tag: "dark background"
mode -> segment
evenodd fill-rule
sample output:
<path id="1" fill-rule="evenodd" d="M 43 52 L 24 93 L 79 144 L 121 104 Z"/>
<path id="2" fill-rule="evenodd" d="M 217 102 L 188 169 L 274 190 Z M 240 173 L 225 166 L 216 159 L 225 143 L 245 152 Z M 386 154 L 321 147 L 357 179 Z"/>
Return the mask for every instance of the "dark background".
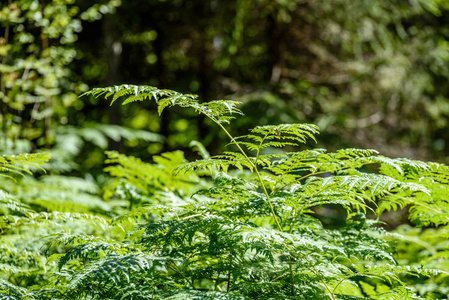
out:
<path id="1" fill-rule="evenodd" d="M 2 57 L 2 120 L 3 152 L 16 152 L 47 148 L 61 157 L 60 164 L 53 167 L 60 172 L 82 172 L 101 167 L 105 148 L 114 149 L 146 159 L 159 152 L 183 148 L 191 159 L 190 140 L 201 140 L 211 153 L 218 153 L 227 142 L 215 127 L 191 111 L 172 109 L 158 117 L 154 103 L 148 102 L 122 106 L 116 103 L 110 107 L 107 100 L 78 96 L 90 88 L 124 83 L 150 85 L 198 95 L 202 101 L 217 99 L 241 100 L 245 115 L 231 123 L 231 132 L 237 136 L 258 125 L 286 123 L 315 123 L 321 128 L 318 146 L 333 150 L 344 147 L 373 148 L 388 156 L 447 162 L 449 135 L 448 127 L 449 105 L 449 5 L 444 1 L 381 1 L 242 0 L 236 1 L 183 0 L 163 1 L 68 1 L 64 3 L 10 0 L 2 5 L 1 23 L 4 34 L 0 44 Z M 124 134 L 118 137 L 97 124 L 116 124 L 129 128 L 159 133 L 167 138 L 141 139 Z M 107 145 L 98 141 L 105 138 L 109 139 Z M 71 156 L 77 164 L 69 163 Z"/>

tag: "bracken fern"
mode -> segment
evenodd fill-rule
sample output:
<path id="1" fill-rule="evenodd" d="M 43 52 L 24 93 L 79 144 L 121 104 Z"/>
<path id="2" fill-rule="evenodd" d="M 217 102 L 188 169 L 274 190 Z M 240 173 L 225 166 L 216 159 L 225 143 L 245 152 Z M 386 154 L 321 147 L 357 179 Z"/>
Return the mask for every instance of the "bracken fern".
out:
<path id="1" fill-rule="evenodd" d="M 171 106 L 190 107 L 212 120 L 230 138 L 229 150 L 211 158 L 199 142 L 192 143 L 202 158 L 188 163 L 180 151 L 154 156 L 153 164 L 115 152 L 107 152 L 109 166 L 104 170 L 113 177 L 103 189 L 104 202 L 98 199 L 96 189 L 72 191 L 73 195 L 64 199 L 72 204 L 65 213 L 45 199 L 57 198 L 49 192 L 48 198 L 35 196 L 19 184 L 16 188 L 3 188 L 1 204 L 4 211 L 2 225 L 10 240 L 16 243 L 22 239 L 16 228 L 45 223 L 46 236 L 32 264 L 14 263 L 3 257 L 3 274 L 27 271 L 35 277 L 35 284 L 21 282 L 15 274 L 0 282 L 0 295 L 14 299 L 365 299 L 419 299 L 444 297 L 448 290 L 448 200 L 449 168 L 441 164 L 383 157 L 374 150 L 344 149 L 332 153 L 323 149 L 291 150 L 311 140 L 315 141 L 319 128 L 309 124 L 286 124 L 254 127 L 246 136 L 234 137 L 225 127 L 235 115 L 242 115 L 235 101 L 219 100 L 199 104 L 197 97 L 147 86 L 122 85 L 91 90 L 86 95 L 104 96 L 115 101 L 122 98 L 125 104 L 137 101 L 152 100 L 157 101 L 159 113 Z M 382 228 L 381 213 L 407 207 L 410 219 L 416 227 L 400 227 L 393 233 Z M 336 211 L 343 215 L 342 222 L 329 226 L 323 221 Z M 20 247 L 10 242 L 6 253 L 11 257 L 19 257 L 13 252 Z M 33 183 L 33 185 L 59 180 L 51 177 Z M 289 152 L 273 151 L 273 148 L 289 149 Z M 57 230 L 56 226 L 64 226 L 67 230 Z"/>

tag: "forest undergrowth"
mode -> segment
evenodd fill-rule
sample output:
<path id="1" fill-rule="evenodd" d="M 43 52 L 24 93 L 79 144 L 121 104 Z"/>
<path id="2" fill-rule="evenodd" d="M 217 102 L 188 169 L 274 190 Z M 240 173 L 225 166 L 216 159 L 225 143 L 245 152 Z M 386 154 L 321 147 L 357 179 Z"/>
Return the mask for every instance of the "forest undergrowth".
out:
<path id="1" fill-rule="evenodd" d="M 187 161 L 182 150 L 154 155 L 151 162 L 113 151 L 107 151 L 106 183 L 99 186 L 93 180 L 45 173 L 49 155 L 44 152 L 0 156 L 0 248 L 0 299 L 446 299 L 449 292 L 449 167 L 439 163 L 385 157 L 370 149 L 343 149 L 333 152 L 311 147 L 319 134 L 318 126 L 310 124 L 283 124 L 256 126 L 243 136 L 233 136 L 226 126 L 242 113 L 236 101 L 220 100 L 200 103 L 196 96 L 148 86 L 122 85 L 91 90 L 83 96 L 102 97 L 127 104 L 139 101 L 157 101 L 159 115 L 169 107 L 178 106 L 194 110 L 208 119 L 208 125 L 223 131 L 230 142 L 220 155 L 211 156 L 199 141 L 192 141 L 191 146 L 198 155 L 196 161 Z M 385 230 L 380 215 L 399 209 L 407 209 L 410 224 L 403 224 L 391 231 Z M 336 213 L 339 221 L 328 221 Z"/>

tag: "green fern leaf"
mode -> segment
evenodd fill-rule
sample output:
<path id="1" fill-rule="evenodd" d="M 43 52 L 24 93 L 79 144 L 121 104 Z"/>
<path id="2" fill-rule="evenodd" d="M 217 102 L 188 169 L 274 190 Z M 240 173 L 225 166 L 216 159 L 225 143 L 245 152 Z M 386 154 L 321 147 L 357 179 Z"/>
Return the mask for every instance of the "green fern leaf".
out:
<path id="1" fill-rule="evenodd" d="M 45 172 L 45 171 L 42 167 L 50 158 L 50 153 L 25 153 L 17 155 L 6 155 L 0 156 L 0 172 L 8 172 L 16 174 L 23 175 L 23 173 L 27 173 L 31 175 L 33 169 L 39 169 Z M 13 178 L 6 174 L 0 173 L 0 176 L 8 177 Z"/>
<path id="2" fill-rule="evenodd" d="M 74 275 L 71 279 L 68 288 L 74 290 L 87 284 L 93 281 L 101 283 L 106 286 L 108 283 L 119 284 L 123 282 L 129 283 L 132 272 L 143 272 L 148 271 L 152 268 L 155 261 L 159 262 L 163 262 L 165 258 L 156 257 L 140 253 L 141 254 L 136 254 L 118 255 L 112 254 L 100 259 L 91 261 L 79 272 Z"/>

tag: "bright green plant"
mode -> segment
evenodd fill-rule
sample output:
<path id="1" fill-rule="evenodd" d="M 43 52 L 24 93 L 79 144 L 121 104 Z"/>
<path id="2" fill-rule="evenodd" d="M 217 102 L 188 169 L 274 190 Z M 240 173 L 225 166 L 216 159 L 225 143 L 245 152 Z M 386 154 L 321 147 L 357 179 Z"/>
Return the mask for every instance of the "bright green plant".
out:
<path id="1" fill-rule="evenodd" d="M 53 282 L 51 275 L 57 271 L 56 266 L 48 263 L 47 258 L 52 252 L 44 253 L 46 243 L 52 243 L 51 238 L 63 234 L 83 234 L 108 236 L 107 220 L 114 210 L 114 203 L 106 203 L 100 198 L 95 196 L 97 188 L 95 184 L 83 179 L 64 176 L 54 176 L 50 175 L 42 176 L 37 180 L 30 176 L 33 172 L 44 169 L 44 165 L 50 158 L 49 153 L 39 153 L 31 154 L 27 153 L 18 155 L 5 155 L 0 158 L 0 175 L 4 177 L 0 184 L 0 299 L 18 299 L 39 297 L 41 288 Z M 53 291 L 50 289 L 41 291 L 51 298 Z M 28 291 L 27 289 L 35 290 L 39 291 Z"/>
<path id="2" fill-rule="evenodd" d="M 225 152 L 221 155 L 179 165 L 174 172 L 182 178 L 190 178 L 185 173 L 208 170 L 214 175 L 212 187 L 197 190 L 193 197 L 194 202 L 179 203 L 175 206 L 144 206 L 119 217 L 117 223 L 151 215 L 152 220 L 136 222 L 136 227 L 128 233 L 125 240 L 114 246 L 107 243 L 91 244 L 86 255 L 88 244 L 82 244 L 67 253 L 61 261 L 60 266 L 76 258 L 89 257 L 68 282 L 71 295 L 100 295 L 106 298 L 130 297 L 181 298 L 196 297 L 213 298 L 346 299 L 362 297 L 411 299 L 416 296 L 403 274 L 446 276 L 445 272 L 436 268 L 430 270 L 397 264 L 390 246 L 382 237 L 386 233 L 375 225 L 376 221 L 367 219 L 365 213 L 374 208 L 378 213 L 411 204 L 411 220 L 428 225 L 447 225 L 447 218 L 441 206 L 445 201 L 439 190 L 446 188 L 447 167 L 436 164 L 376 156 L 373 150 L 346 149 L 331 153 L 319 149 L 279 154 L 269 150 L 275 147 L 296 146 L 314 138 L 318 131 L 317 126 L 304 124 L 288 124 L 255 127 L 244 137 L 233 137 L 224 126 L 232 120 L 232 113 L 241 114 L 234 101 L 213 101 L 200 104 L 194 95 L 185 95 L 155 88 L 123 85 L 109 88 L 95 89 L 88 94 L 112 96 L 112 102 L 123 96 L 128 96 L 123 104 L 152 98 L 159 104 L 159 114 L 167 107 L 176 105 L 193 108 L 210 119 L 227 134 L 235 150 Z M 339 230 L 324 228 L 312 209 L 326 205 L 339 205 L 347 210 L 347 221 Z M 142 186 L 147 180 L 130 181 L 131 177 L 138 179 L 149 174 L 136 167 L 139 162 L 129 164 L 115 159 L 119 164 L 128 182 L 145 195 L 149 191 Z M 380 170 L 375 173 L 364 173 L 363 168 L 368 165 L 376 165 Z"/>
<path id="3" fill-rule="evenodd" d="M 246 136 L 235 137 L 225 128 L 235 114 L 241 114 L 236 102 L 223 100 L 199 103 L 196 96 L 145 86 L 122 85 L 113 87 L 94 89 L 86 94 L 112 96 L 112 103 L 123 96 L 124 104 L 150 99 L 158 103 L 159 113 L 171 106 L 189 107 L 206 116 L 225 132 L 230 141 L 229 150 L 211 158 L 200 144 L 194 143 L 203 159 L 187 163 L 180 151 L 155 156 L 152 164 L 114 152 L 109 152 L 106 171 L 114 178 L 103 188 L 109 211 L 92 206 L 83 208 L 90 212 L 82 219 L 91 224 L 89 220 L 101 218 L 104 231 L 91 229 L 76 230 L 67 218 L 66 230 L 53 231 L 39 256 L 49 261 L 37 287 L 11 278 L 0 283 L 0 294 L 15 299 L 364 299 L 423 299 L 427 297 L 443 297 L 447 286 L 447 243 L 443 243 L 448 231 L 447 200 L 449 169 L 446 165 L 378 156 L 375 150 L 345 149 L 330 153 L 323 149 L 295 150 L 318 134 L 318 127 L 307 124 L 286 124 L 254 127 Z M 399 207 L 408 207 L 411 221 L 418 225 L 437 226 L 442 238 L 430 240 L 432 252 L 419 251 L 420 256 L 413 259 L 407 256 L 404 247 L 415 240 L 405 232 L 390 233 L 380 228 L 381 222 L 368 218 L 369 214 L 393 210 Z M 344 223 L 326 227 L 322 221 L 333 211 L 331 207 L 343 207 Z M 51 208 L 45 201 L 37 201 L 38 206 Z M 16 235 L 10 234 L 10 240 L 21 241 Z M 392 240 L 399 240 L 396 250 Z M 290 149 L 284 153 L 275 148 Z M 441 264 L 431 263 L 437 259 Z"/>
<path id="4" fill-rule="evenodd" d="M 50 154 L 43 152 L 45 153 L 34 153 L 36 154 L 25 153 L 18 155 L 4 155 L 0 157 L 0 176 L 12 178 L 8 173 L 20 174 L 21 175 L 24 173 L 32 174 L 32 170 L 38 168 L 42 168 L 42 165 L 46 163 L 50 158 Z"/>

